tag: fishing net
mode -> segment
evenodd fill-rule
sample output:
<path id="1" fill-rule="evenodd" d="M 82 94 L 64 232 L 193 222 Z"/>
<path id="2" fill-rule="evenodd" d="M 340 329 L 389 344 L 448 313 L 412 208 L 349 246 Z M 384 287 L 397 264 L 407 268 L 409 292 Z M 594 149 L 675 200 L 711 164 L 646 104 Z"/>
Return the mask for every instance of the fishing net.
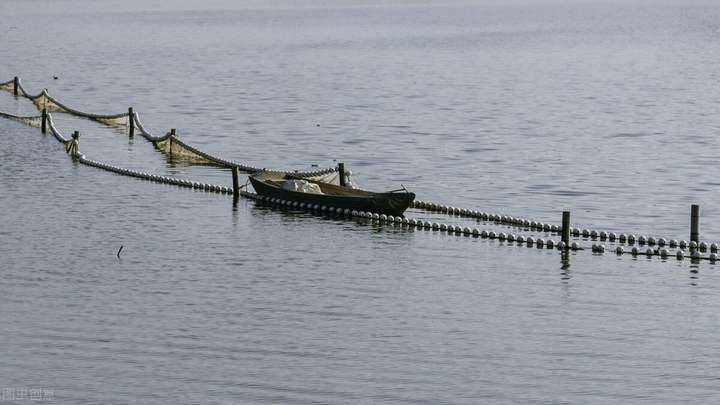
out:
<path id="1" fill-rule="evenodd" d="M 168 136 L 167 139 L 155 142 L 155 146 L 161 151 L 174 158 L 178 157 L 193 162 L 205 164 L 213 163 L 213 162 L 190 149 L 186 147 L 186 145 L 180 141 L 174 136 Z"/>
<path id="2" fill-rule="evenodd" d="M 41 126 L 42 118 L 41 116 L 19 116 L 11 114 L 0 112 L 0 117 L 10 119 L 30 126 L 39 128 Z"/>
<path id="3" fill-rule="evenodd" d="M 21 79 L 17 79 L 18 94 L 32 101 L 38 109 L 56 113 L 64 113 L 96 121 L 109 126 L 130 128 L 131 123 L 139 134 L 155 145 L 157 149 L 169 156 L 186 160 L 191 163 L 207 165 L 211 164 L 223 167 L 236 168 L 245 172 L 251 173 L 267 169 L 255 167 L 208 154 L 182 141 L 174 133 L 169 133 L 161 137 L 154 136 L 144 128 L 137 113 L 133 113 L 132 117 L 127 113 L 107 115 L 89 113 L 74 109 L 62 103 L 48 94 L 46 89 L 36 95 L 29 94 L 22 85 Z M 321 181 L 331 182 L 333 184 L 339 184 L 339 175 L 332 167 L 309 172 L 292 172 L 296 177 L 322 177 Z M 7 116 L 11 118 L 35 126 L 41 126 L 41 117 L 29 117 Z M 15 87 L 15 79 L 0 84 L 0 90 L 13 92 Z M 50 121 L 49 127 L 54 136 L 63 142 L 68 142 L 57 131 Z"/>
<path id="4" fill-rule="evenodd" d="M 0 90 L 8 91 L 9 92 L 13 92 L 14 90 L 14 80 L 11 80 L 6 82 L 0 83 Z"/>

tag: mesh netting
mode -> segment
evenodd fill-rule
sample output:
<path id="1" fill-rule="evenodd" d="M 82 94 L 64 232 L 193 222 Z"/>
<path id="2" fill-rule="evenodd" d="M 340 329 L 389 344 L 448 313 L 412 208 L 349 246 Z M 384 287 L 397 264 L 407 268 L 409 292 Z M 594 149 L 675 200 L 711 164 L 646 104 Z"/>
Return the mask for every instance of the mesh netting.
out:
<path id="1" fill-rule="evenodd" d="M 0 117 L 2 117 L 23 123 L 30 126 L 39 128 L 41 126 L 42 118 L 41 116 L 19 116 L 11 114 L 0 112 Z"/>
<path id="2" fill-rule="evenodd" d="M 187 160 L 199 163 L 212 163 L 211 161 L 201 156 L 187 148 L 173 136 L 169 136 L 167 139 L 160 141 L 156 141 L 155 144 L 158 149 L 170 156 L 183 158 Z"/>
<path id="3" fill-rule="evenodd" d="M 14 79 L 7 82 L 0 83 L 0 90 L 2 90 L 12 92 L 14 91 Z"/>
<path id="4" fill-rule="evenodd" d="M 38 109 L 45 109 L 49 112 L 64 113 L 93 120 L 109 126 L 120 127 L 129 127 L 131 119 L 134 126 L 139 134 L 152 143 L 161 151 L 176 158 L 185 159 L 192 163 L 203 164 L 214 164 L 222 167 L 235 168 L 251 173 L 267 169 L 252 166 L 214 156 L 199 150 L 179 139 L 174 135 L 169 133 L 161 137 L 154 136 L 144 128 L 136 112 L 131 118 L 129 113 L 124 113 L 111 115 L 93 114 L 74 109 L 62 103 L 48 94 L 46 89 L 36 95 L 29 94 L 23 86 L 21 80 L 17 78 L 18 94 L 31 100 Z M 309 172 L 291 172 L 298 177 L 306 177 L 326 175 L 332 175 L 330 181 L 339 182 L 334 168 L 327 168 Z M 0 90 L 13 92 L 15 87 L 15 79 L 0 84 Z M 50 122 L 51 131 L 55 137 L 62 141 L 67 142 L 57 131 Z M 42 125 L 29 117 L 25 117 L 29 125 L 38 126 Z M 22 117 L 14 117 L 18 119 Z M 280 172 L 286 171 L 276 170 Z"/>

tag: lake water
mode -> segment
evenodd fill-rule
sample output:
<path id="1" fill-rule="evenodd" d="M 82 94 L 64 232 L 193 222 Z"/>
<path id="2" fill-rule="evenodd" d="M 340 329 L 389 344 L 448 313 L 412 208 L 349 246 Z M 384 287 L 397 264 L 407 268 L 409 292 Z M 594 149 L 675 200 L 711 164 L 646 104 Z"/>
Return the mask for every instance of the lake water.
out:
<path id="1" fill-rule="evenodd" d="M 15 122 L 0 119 L 0 268 L 0 400 L 33 388 L 49 390 L 55 403 L 449 404 L 504 403 L 715 403 L 720 401 L 719 267 L 714 264 L 573 252 L 567 258 L 552 250 L 521 247 L 509 243 L 275 209 L 242 199 L 235 207 L 230 197 L 144 182 L 73 163 L 54 139 Z M 205 151 L 256 166 L 302 169 L 345 162 L 363 187 L 380 190 L 406 185 L 423 200 L 558 223 L 563 210 L 572 210 L 574 226 L 688 240 L 690 204 L 702 205 L 701 236 L 709 242 L 720 240 L 717 152 L 720 142 L 720 5 L 712 1 L 396 1 L 102 1 L 7 0 L 0 3 L 0 82 L 18 75 L 31 94 L 44 89 L 76 109 L 98 113 L 120 113 L 133 106 L 152 133 L 161 134 L 176 127 L 181 138 Z M 230 185 L 229 171 L 169 161 L 145 141 L 86 120 L 55 114 L 60 131 L 81 130 L 81 150 L 89 158 L 159 174 Z M 509 228 L 410 209 L 409 217 L 507 232 Z M 0 112 L 38 114 L 31 102 L 0 92 Z"/>

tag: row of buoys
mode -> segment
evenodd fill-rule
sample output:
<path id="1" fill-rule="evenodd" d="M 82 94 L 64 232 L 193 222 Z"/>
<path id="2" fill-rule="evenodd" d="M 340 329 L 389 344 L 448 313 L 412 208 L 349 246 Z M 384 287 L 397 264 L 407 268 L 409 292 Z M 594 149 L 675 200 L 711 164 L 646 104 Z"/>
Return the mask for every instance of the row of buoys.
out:
<path id="1" fill-rule="evenodd" d="M 415 208 L 420 208 L 429 211 L 444 213 L 450 215 L 480 219 L 486 221 L 492 221 L 514 226 L 525 227 L 542 231 L 549 232 L 559 233 L 561 229 L 558 225 L 509 216 L 489 213 L 481 211 L 462 208 L 417 200 L 411 206 Z"/>
<path id="2" fill-rule="evenodd" d="M 233 190 L 229 187 L 204 183 L 164 176 L 156 175 L 150 173 L 132 170 L 89 159 L 82 155 L 76 155 L 81 163 L 126 176 L 139 178 L 160 183 L 169 184 L 187 188 L 191 188 L 211 192 L 215 192 L 227 194 L 232 194 Z"/>
<path id="3" fill-rule="evenodd" d="M 441 231 L 451 234 L 478 237 L 488 239 L 496 239 L 502 241 L 515 242 L 519 245 L 535 246 L 539 248 L 583 250 L 575 241 L 568 247 L 564 242 L 551 239 L 536 238 L 510 233 L 498 232 L 458 226 L 442 223 L 411 219 L 405 217 L 388 215 L 340 208 L 310 203 L 306 203 L 262 196 L 250 193 L 246 193 L 248 197 L 277 206 L 333 214 L 369 219 L 382 223 L 389 223 L 426 230 Z"/>
<path id="4" fill-rule="evenodd" d="M 576 241 L 567 246 L 563 241 L 556 241 L 550 238 L 546 239 L 508 233 L 483 230 L 472 228 L 406 218 L 401 216 L 396 216 L 339 208 L 316 204 L 267 197 L 241 190 L 241 195 L 255 200 L 285 207 L 368 219 L 384 223 L 388 223 L 428 230 L 442 231 L 451 234 L 478 237 L 485 239 L 495 239 L 515 243 L 520 246 L 564 250 L 583 250 Z M 170 177 L 155 175 L 146 172 L 136 171 L 88 159 L 83 154 L 77 154 L 78 159 L 81 163 L 123 175 L 163 183 L 212 192 L 232 194 L 233 190 L 229 187 L 196 182 Z M 649 248 L 642 252 L 636 246 L 628 252 L 634 256 L 642 255 L 666 258 L 671 254 L 669 250 L 664 248 L 657 250 Z M 692 249 L 690 255 L 692 259 L 702 259 L 698 246 L 693 242 L 688 245 Z M 592 244 L 592 253 L 605 253 L 605 246 L 599 244 Z M 678 260 L 682 260 L 686 255 L 681 249 L 674 254 Z M 712 263 L 718 260 L 718 254 L 713 251 L 708 258 Z M 621 255 L 626 253 L 621 245 L 616 247 L 616 254 Z M 718 246 L 713 246 L 716 251 Z"/>
<path id="5" fill-rule="evenodd" d="M 628 253 L 634 256 L 643 255 L 648 257 L 659 256 L 662 258 L 667 258 L 673 254 L 670 250 L 666 248 L 654 249 L 649 247 L 644 250 L 639 249 L 638 247 L 634 246 L 628 252 L 621 246 L 617 246 L 615 250 L 617 255 L 622 255 Z M 702 256 L 699 249 L 692 249 L 689 254 L 690 258 L 694 260 L 707 259 L 715 263 L 720 257 L 717 252 L 713 252 L 707 257 Z M 687 254 L 683 250 L 678 250 L 673 255 L 679 260 L 683 260 Z M 604 245 L 594 245 L 593 246 L 593 252 L 604 253 Z"/>
<path id="6" fill-rule="evenodd" d="M 713 252 L 719 252 L 720 246 L 716 243 L 711 243 L 690 241 L 650 237 L 642 235 L 638 236 L 631 234 L 609 232 L 572 227 L 570 232 L 572 236 L 631 245 L 644 245 L 677 248 L 684 249 L 698 249 L 703 252 L 709 250 Z M 412 207 L 453 215 L 479 219 L 486 221 L 492 221 L 518 227 L 523 227 L 546 232 L 561 232 L 561 227 L 543 222 L 474 210 L 444 205 L 425 201 L 418 200 L 413 203 Z"/>

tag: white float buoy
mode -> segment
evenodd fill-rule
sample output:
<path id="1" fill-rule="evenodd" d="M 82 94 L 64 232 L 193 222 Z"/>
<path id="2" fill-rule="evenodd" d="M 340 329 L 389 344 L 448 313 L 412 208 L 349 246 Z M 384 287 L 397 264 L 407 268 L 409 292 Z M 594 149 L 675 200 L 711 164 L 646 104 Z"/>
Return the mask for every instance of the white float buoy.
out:
<path id="1" fill-rule="evenodd" d="M 633 244 L 636 240 L 636 239 L 635 235 L 631 234 L 629 234 L 627 238 L 627 242 L 631 244 Z"/>
<path id="2" fill-rule="evenodd" d="M 697 260 L 701 258 L 701 255 L 699 251 L 697 250 L 693 250 L 691 254 L 691 258 L 695 260 Z"/>
<path id="3" fill-rule="evenodd" d="M 489 238 L 491 239 L 495 239 L 497 236 L 495 232 L 494 231 L 490 231 L 488 235 Z"/>
<path id="4" fill-rule="evenodd" d="M 433 230 L 437 230 L 441 227 L 440 226 L 437 222 L 433 222 L 432 224 L 432 228 Z"/>
<path id="5" fill-rule="evenodd" d="M 592 239 L 596 239 L 599 235 L 599 234 L 597 230 L 593 230 L 590 232 L 590 236 Z"/>
<path id="6" fill-rule="evenodd" d="M 583 229 L 582 232 L 582 236 L 585 237 L 589 237 L 590 235 L 590 230 L 588 229 Z"/>
<path id="7" fill-rule="evenodd" d="M 498 235 L 498 239 L 501 240 L 503 240 L 507 239 L 507 235 L 505 233 L 501 232 Z"/>
<path id="8" fill-rule="evenodd" d="M 682 249 L 685 249 L 688 245 L 687 241 L 683 240 L 682 239 L 679 243 L 679 247 Z"/>
<path id="9" fill-rule="evenodd" d="M 482 238 L 486 238 L 490 235 L 489 234 L 487 230 L 483 230 L 480 235 Z"/>
<path id="10" fill-rule="evenodd" d="M 563 241 L 559 241 L 557 244 L 557 248 L 560 250 L 564 250 L 567 247 L 565 242 Z"/>
<path id="11" fill-rule="evenodd" d="M 621 243 L 623 243 L 627 241 L 627 237 L 626 235 L 621 233 L 618 238 Z"/>
<path id="12" fill-rule="evenodd" d="M 699 246 L 698 246 L 701 251 L 706 251 L 708 248 L 708 244 L 705 242 L 700 242 Z"/>
<path id="13" fill-rule="evenodd" d="M 638 238 L 638 243 L 639 245 L 643 245 L 646 244 L 647 240 L 645 236 L 641 235 Z"/>
<path id="14" fill-rule="evenodd" d="M 666 245 L 667 243 L 667 241 L 663 238 L 658 238 L 657 242 L 658 246 L 662 247 Z"/>
<path id="15" fill-rule="evenodd" d="M 676 257 L 678 260 L 682 260 L 684 258 L 684 254 L 682 250 L 678 250 L 676 253 Z"/>
<path id="16" fill-rule="evenodd" d="M 622 246 L 617 246 L 615 250 L 616 254 L 620 255 L 624 254 L 624 250 Z"/>
<path id="17" fill-rule="evenodd" d="M 579 250 L 579 246 L 577 242 L 572 242 L 570 246 L 571 249 L 574 250 L 574 251 Z"/>
<path id="18" fill-rule="evenodd" d="M 545 243 L 546 247 L 549 249 L 555 248 L 554 247 L 556 243 L 553 239 L 547 239 Z"/>
<path id="19" fill-rule="evenodd" d="M 383 214 L 382 214 L 380 215 L 379 216 L 379 220 L 383 222 L 387 221 L 387 215 Z"/>
<path id="20" fill-rule="evenodd" d="M 712 243 L 710 246 L 711 253 L 712 252 L 717 252 L 718 250 L 718 244 L 716 243 Z"/>
<path id="21" fill-rule="evenodd" d="M 515 241 L 516 237 L 514 234 L 511 233 L 507 235 L 507 240 L 511 242 Z"/>
<path id="22" fill-rule="evenodd" d="M 674 239 L 672 239 L 668 241 L 668 246 L 674 248 L 678 246 L 678 241 Z"/>
<path id="23" fill-rule="evenodd" d="M 637 256 L 639 253 L 639 249 L 637 247 L 633 246 L 633 249 L 632 247 L 631 252 L 633 256 Z"/>
<path id="24" fill-rule="evenodd" d="M 718 254 L 714 252 L 709 255 L 710 262 L 714 262 L 718 260 Z"/>
<path id="25" fill-rule="evenodd" d="M 608 238 L 608 235 L 606 231 L 601 231 L 599 234 L 599 238 L 602 240 L 604 240 Z"/>
<path id="26" fill-rule="evenodd" d="M 526 243 L 528 247 L 532 247 L 535 243 L 535 241 L 533 237 L 529 236 L 526 240 Z"/>
<path id="27" fill-rule="evenodd" d="M 464 227 L 462 231 L 464 235 L 470 235 L 472 232 L 470 228 L 468 227 Z"/>
<path id="28" fill-rule="evenodd" d="M 576 237 L 580 235 L 580 231 L 581 232 L 579 228 L 572 228 L 571 231 L 573 236 L 577 236 Z"/>
<path id="29" fill-rule="evenodd" d="M 517 235 L 516 241 L 521 244 L 526 242 L 524 241 L 526 240 L 524 236 L 520 235 L 518 237 Z"/>
<path id="30" fill-rule="evenodd" d="M 652 248 L 647 248 L 645 254 L 649 257 L 653 256 L 654 252 Z"/>
<path id="31" fill-rule="evenodd" d="M 615 241 L 617 238 L 617 234 L 616 234 L 612 232 L 608 234 L 608 239 L 611 241 Z"/>
<path id="32" fill-rule="evenodd" d="M 669 254 L 669 250 L 665 248 L 663 248 L 659 250 L 659 255 L 660 253 L 661 258 L 667 258 Z"/>
<path id="33" fill-rule="evenodd" d="M 473 228 L 472 232 L 473 236 L 479 236 L 480 232 L 478 228 Z"/>
<path id="34" fill-rule="evenodd" d="M 542 248 L 544 246 L 545 242 L 542 238 L 538 238 L 536 241 L 536 244 L 538 248 Z"/>
<path id="35" fill-rule="evenodd" d="M 690 241 L 688 247 L 689 245 L 689 248 L 694 250 L 697 249 L 698 245 L 697 242 L 693 241 Z"/>
<path id="36" fill-rule="evenodd" d="M 428 221 L 426 221 L 423 223 L 423 227 L 426 229 L 430 229 L 432 228 L 432 224 Z"/>
<path id="37" fill-rule="evenodd" d="M 656 244 L 657 240 L 653 237 L 648 237 L 647 242 L 649 246 L 652 246 Z"/>

